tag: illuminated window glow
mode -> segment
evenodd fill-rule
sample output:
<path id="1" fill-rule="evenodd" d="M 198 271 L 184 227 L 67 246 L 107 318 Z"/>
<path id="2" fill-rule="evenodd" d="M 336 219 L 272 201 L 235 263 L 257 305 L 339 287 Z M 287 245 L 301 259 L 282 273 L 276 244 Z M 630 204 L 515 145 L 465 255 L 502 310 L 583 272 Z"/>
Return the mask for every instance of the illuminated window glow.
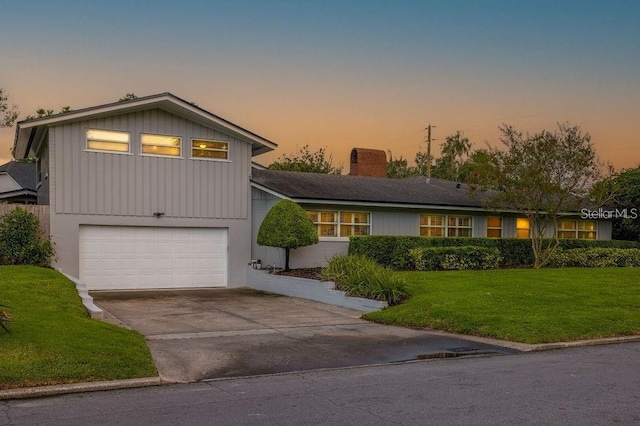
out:
<path id="1" fill-rule="evenodd" d="M 128 132 L 112 131 L 108 130 L 86 129 L 86 150 L 116 153 L 130 153 L 130 135 Z"/>
<path id="2" fill-rule="evenodd" d="M 195 158 L 219 160 L 229 160 L 229 146 L 228 142 L 200 139 L 192 139 L 192 157 Z"/>
<path id="3" fill-rule="evenodd" d="M 142 154 L 164 156 L 179 157 L 181 154 L 181 138 L 174 136 L 157 135 L 151 134 L 141 134 L 141 146 Z"/>

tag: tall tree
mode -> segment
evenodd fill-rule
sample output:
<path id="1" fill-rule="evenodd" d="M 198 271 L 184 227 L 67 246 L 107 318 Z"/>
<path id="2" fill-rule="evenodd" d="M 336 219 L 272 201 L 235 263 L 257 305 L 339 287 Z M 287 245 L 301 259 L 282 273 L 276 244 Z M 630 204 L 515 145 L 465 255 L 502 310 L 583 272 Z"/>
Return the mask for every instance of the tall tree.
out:
<path id="1" fill-rule="evenodd" d="M 392 153 L 389 149 L 389 159 L 387 162 L 387 177 L 399 179 L 417 176 L 419 175 L 416 167 L 410 166 L 409 167 L 407 159 L 403 158 L 402 156 L 394 158 Z"/>
<path id="2" fill-rule="evenodd" d="M 432 176 L 447 180 L 458 181 L 464 180 L 461 172 L 470 155 L 472 145 L 468 138 L 464 136 L 464 132 L 458 131 L 453 135 L 447 136 L 444 142 L 440 146 L 441 155 L 436 161 Z"/>
<path id="3" fill-rule="evenodd" d="M 257 244 L 262 245 L 283 248 L 285 249 L 285 266 L 284 270 L 288 271 L 289 267 L 290 249 L 293 249 L 318 243 L 319 240 L 317 230 L 315 226 L 302 207 L 290 200 L 280 200 L 271 208 L 265 217 L 259 229 L 257 237 Z"/>
<path id="4" fill-rule="evenodd" d="M 5 91 L 4 88 L 0 87 L 0 127 L 12 127 L 19 114 L 17 106 L 13 105 L 9 106 L 8 100 L 8 96 Z"/>
<path id="5" fill-rule="evenodd" d="M 539 268 L 546 264 L 559 244 L 556 233 L 558 220 L 562 213 L 579 210 L 592 184 L 600 178 L 601 173 L 594 146 L 588 133 L 583 134 L 579 126 L 571 126 L 567 123 L 558 125 L 558 129 L 552 132 L 546 130 L 532 135 L 525 135 L 508 124 L 500 127 L 502 134 L 501 140 L 505 150 L 493 147 L 488 151 L 495 161 L 495 170 L 479 178 L 480 186 L 475 189 L 482 196 L 489 207 L 515 210 L 529 220 L 531 241 L 535 260 L 534 267 Z M 554 238 L 544 239 L 553 232 Z"/>
<path id="6" fill-rule="evenodd" d="M 267 169 L 274 170 L 279 170 L 316 173 L 335 174 L 341 174 L 343 168 L 342 165 L 338 167 L 334 167 L 332 163 L 333 158 L 331 154 L 327 155 L 325 148 L 321 148 L 314 152 L 311 152 L 308 145 L 305 145 L 296 153 L 290 155 L 284 154 L 276 161 L 269 165 Z"/>

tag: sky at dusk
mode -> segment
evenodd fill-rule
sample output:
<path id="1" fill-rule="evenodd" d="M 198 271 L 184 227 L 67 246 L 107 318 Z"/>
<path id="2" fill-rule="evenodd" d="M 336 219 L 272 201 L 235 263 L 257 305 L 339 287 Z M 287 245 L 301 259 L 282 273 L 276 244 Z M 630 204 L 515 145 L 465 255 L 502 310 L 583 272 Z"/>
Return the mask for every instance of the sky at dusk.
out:
<path id="1" fill-rule="evenodd" d="M 529 133 L 554 128 L 559 121 L 577 124 L 590 133 L 602 161 L 609 161 L 617 168 L 634 167 L 640 163 L 636 124 L 640 121 L 640 6 L 638 0 L 594 1 L 390 0 L 254 1 L 140 1 L 0 0 L 0 82 L 23 117 L 41 107 L 56 109 L 68 105 L 76 109 L 115 101 L 130 91 L 139 96 L 170 92 L 279 144 L 277 152 L 255 158 L 264 165 L 307 144 L 314 150 L 325 146 L 336 164 L 347 163 L 351 147 L 378 148 L 412 159 L 416 151 L 424 148 L 425 126 L 433 124 L 434 147 L 459 129 L 478 147 L 500 144 L 498 126 L 505 122 Z M 0 164 L 9 160 L 15 129 L 0 129 Z"/>

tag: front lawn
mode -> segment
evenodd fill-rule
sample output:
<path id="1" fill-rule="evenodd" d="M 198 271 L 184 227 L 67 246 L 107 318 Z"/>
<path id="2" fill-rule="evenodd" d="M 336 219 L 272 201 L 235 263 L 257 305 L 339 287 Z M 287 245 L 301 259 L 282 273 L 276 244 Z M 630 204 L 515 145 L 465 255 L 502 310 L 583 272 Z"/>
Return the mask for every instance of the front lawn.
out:
<path id="1" fill-rule="evenodd" d="M 406 279 L 411 298 L 400 305 L 365 315 L 366 319 L 382 323 L 432 328 L 460 333 L 534 344 L 616 336 L 640 334 L 640 268 L 566 268 L 562 269 L 527 269 L 470 271 L 402 272 L 398 274 Z"/>
<path id="2" fill-rule="evenodd" d="M 15 319 L 7 325 L 12 334 L 8 334 L 0 329 L 0 389 L 5 388 L 156 376 L 157 372 L 143 336 L 136 332 L 88 318 L 73 283 L 54 270 L 28 266 L 0 266 L 0 304 L 10 307 L 5 309 Z"/>

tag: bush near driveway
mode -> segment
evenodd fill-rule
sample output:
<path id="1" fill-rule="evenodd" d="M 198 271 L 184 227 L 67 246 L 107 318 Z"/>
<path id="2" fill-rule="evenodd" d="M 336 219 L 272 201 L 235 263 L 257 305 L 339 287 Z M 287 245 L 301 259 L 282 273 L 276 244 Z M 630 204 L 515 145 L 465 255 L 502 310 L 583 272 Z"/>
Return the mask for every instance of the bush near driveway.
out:
<path id="1" fill-rule="evenodd" d="M 4 303 L 10 306 L 12 315 L 11 334 L 0 334 L 0 388 L 6 388 L 156 376 L 156 370 L 143 336 L 137 332 L 89 318 L 71 281 L 54 270 L 30 266 L 0 266 L 0 292 Z"/>
<path id="2" fill-rule="evenodd" d="M 387 302 L 390 306 L 400 303 L 408 296 L 405 281 L 397 276 L 394 271 L 380 265 L 363 255 L 349 256 L 338 255 L 333 257 L 322 271 L 322 280 L 334 281 L 338 289 L 345 291 L 352 296 L 368 298 Z"/>
<path id="3" fill-rule="evenodd" d="M 533 344 L 627 335 L 640 335 L 640 293 L 637 288 L 640 281 L 640 268 L 559 268 L 555 269 L 507 269 L 474 271 L 397 272 L 398 276 L 405 279 L 411 297 L 402 304 L 367 314 L 363 318 L 382 323 L 418 327 L 426 327 L 467 334 Z"/>

